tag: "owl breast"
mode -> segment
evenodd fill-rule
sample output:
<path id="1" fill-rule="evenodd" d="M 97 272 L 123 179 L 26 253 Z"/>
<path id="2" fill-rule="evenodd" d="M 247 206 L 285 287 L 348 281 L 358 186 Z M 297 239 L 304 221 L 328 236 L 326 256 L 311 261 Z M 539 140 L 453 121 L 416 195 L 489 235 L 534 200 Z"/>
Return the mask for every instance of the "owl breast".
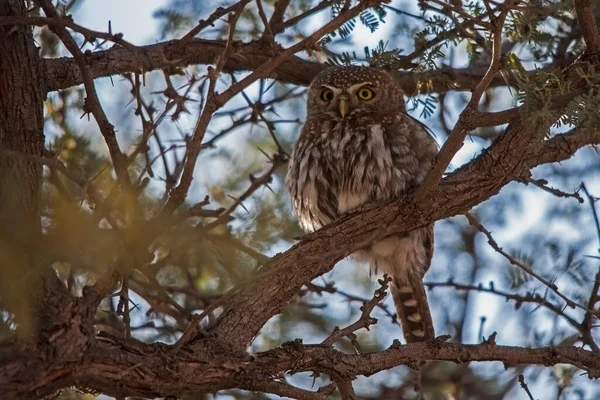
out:
<path id="1" fill-rule="evenodd" d="M 371 114 L 359 115 L 343 120 L 335 120 L 319 117 L 307 120 L 293 153 L 287 178 L 292 203 L 301 225 L 306 231 L 313 231 L 331 222 L 343 214 L 371 201 L 389 200 L 421 182 L 430 166 L 431 158 L 436 150 L 435 142 L 420 125 L 405 115 L 396 113 L 392 115 Z M 421 146 L 428 148 L 423 153 Z"/>

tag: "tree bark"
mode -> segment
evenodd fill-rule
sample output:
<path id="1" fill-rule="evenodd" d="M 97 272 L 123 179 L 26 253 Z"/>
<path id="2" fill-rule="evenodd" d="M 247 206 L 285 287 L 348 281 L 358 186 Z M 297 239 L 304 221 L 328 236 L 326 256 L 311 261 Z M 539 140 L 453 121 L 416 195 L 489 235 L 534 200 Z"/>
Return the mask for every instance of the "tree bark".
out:
<path id="1" fill-rule="evenodd" d="M 40 165 L 22 158 L 0 157 L 0 291 L 4 294 L 2 300 L 10 310 L 18 316 L 31 315 L 28 311 L 31 298 L 22 295 L 25 285 L 31 285 L 31 280 L 23 278 L 32 276 L 34 269 L 36 252 L 31 251 L 41 234 L 40 211 L 40 203 L 42 180 L 42 169 Z M 34 42 L 31 28 L 26 26 L 0 26 L 0 148 L 41 157 L 44 145 L 43 122 L 43 103 L 45 91 L 42 79 L 41 60 Z M 0 0 L 0 16 L 23 16 L 25 11 L 24 1 L 18 0 Z M 18 321 L 23 331 L 28 331 L 30 318 L 24 318 Z"/>
<path id="2" fill-rule="evenodd" d="M 41 72 L 41 61 L 34 43 L 31 29 L 27 27 L 2 26 L 0 30 L 0 99 L 0 147 L 41 157 L 44 144 L 43 123 L 43 111 L 44 89 Z M 40 234 L 40 222 L 39 209 L 42 171 L 39 164 L 16 158 L 1 158 L 0 163 L 0 234 L 24 243 L 29 243 Z M 0 0 L 0 15 L 23 15 L 25 5 L 19 0 Z"/>

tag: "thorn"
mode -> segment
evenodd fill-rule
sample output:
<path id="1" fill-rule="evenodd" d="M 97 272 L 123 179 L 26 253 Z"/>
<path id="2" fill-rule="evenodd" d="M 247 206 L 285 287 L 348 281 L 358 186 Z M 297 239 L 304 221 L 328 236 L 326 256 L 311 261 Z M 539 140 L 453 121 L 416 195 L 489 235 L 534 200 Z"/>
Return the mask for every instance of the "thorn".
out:
<path id="1" fill-rule="evenodd" d="M 258 146 L 255 147 L 271 162 L 273 162 L 273 158 L 270 156 L 263 150 Z"/>
<path id="2" fill-rule="evenodd" d="M 483 340 L 482 344 L 490 346 L 495 346 L 496 344 L 496 340 L 497 332 L 494 331 L 488 338 Z"/>
<path id="3" fill-rule="evenodd" d="M 269 186 L 270 185 L 265 183 L 264 186 L 268 189 L 275 195 L 275 193 L 271 187 Z"/>

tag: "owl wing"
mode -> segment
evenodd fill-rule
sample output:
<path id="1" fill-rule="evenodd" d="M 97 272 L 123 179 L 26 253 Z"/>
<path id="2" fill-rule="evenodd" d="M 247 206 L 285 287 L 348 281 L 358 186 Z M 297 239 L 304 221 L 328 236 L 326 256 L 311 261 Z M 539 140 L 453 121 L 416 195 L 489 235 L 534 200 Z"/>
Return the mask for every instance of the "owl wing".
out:
<path id="1" fill-rule="evenodd" d="M 390 290 L 402 329 L 408 343 L 432 339 L 435 335 L 425 288 L 423 284 L 423 277 L 429 268 L 432 260 L 434 239 L 433 232 L 433 223 L 410 232 L 400 240 L 409 244 L 402 245 L 403 251 L 394 255 L 390 261 L 392 267 L 390 273 L 392 280 Z M 422 124 L 406 114 L 396 114 L 392 123 L 386 125 L 385 129 L 389 134 L 386 138 L 392 153 L 392 157 L 394 166 L 406 180 L 403 192 L 415 189 L 424 179 L 438 150 L 437 144 L 433 137 Z"/>
<path id="2" fill-rule="evenodd" d="M 406 113 L 405 112 L 404 116 L 409 118 L 411 120 L 416 124 L 420 126 L 426 133 L 434 139 L 436 138 L 435 133 L 426 125 L 417 119 Z"/>
<path id="3" fill-rule="evenodd" d="M 405 186 L 398 195 L 414 189 L 421 184 L 430 168 L 433 160 L 438 151 L 439 147 L 433 136 L 425 125 L 407 114 L 401 113 L 396 113 L 384 127 L 386 134 L 386 140 L 392 153 L 392 161 L 394 168 L 398 169 L 401 176 L 405 181 Z"/>
<path id="4" fill-rule="evenodd" d="M 326 140 L 320 133 L 324 130 L 330 129 L 328 122 L 320 120 L 306 121 L 302 129 L 299 139 L 292 154 L 286 179 L 294 210 L 303 229 L 307 231 L 314 231 L 329 223 L 338 217 L 337 206 L 337 200 L 331 188 L 335 187 L 337 176 L 330 156 L 322 151 L 328 147 L 322 145 L 320 141 Z"/>

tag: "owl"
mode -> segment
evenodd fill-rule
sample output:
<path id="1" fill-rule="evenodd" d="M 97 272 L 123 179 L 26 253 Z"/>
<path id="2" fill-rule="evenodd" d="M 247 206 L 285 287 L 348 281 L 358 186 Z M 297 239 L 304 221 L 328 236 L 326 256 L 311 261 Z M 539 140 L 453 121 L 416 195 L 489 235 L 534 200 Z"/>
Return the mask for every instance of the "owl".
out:
<path id="1" fill-rule="evenodd" d="M 308 89 L 307 118 L 293 151 L 286 180 L 293 208 L 303 229 L 307 231 L 317 230 L 344 214 L 366 203 L 392 200 L 412 190 L 422 182 L 438 150 L 437 143 L 424 126 L 407 114 L 403 91 L 389 74 L 379 69 L 355 66 L 338 66 L 325 69 L 315 77 Z M 406 341 L 413 342 L 428 340 L 434 337 L 432 320 L 422 279 L 430 265 L 433 252 L 433 223 L 405 234 L 388 237 L 352 254 L 350 258 L 370 264 L 371 271 L 387 273 L 392 279 L 390 289 Z"/>

